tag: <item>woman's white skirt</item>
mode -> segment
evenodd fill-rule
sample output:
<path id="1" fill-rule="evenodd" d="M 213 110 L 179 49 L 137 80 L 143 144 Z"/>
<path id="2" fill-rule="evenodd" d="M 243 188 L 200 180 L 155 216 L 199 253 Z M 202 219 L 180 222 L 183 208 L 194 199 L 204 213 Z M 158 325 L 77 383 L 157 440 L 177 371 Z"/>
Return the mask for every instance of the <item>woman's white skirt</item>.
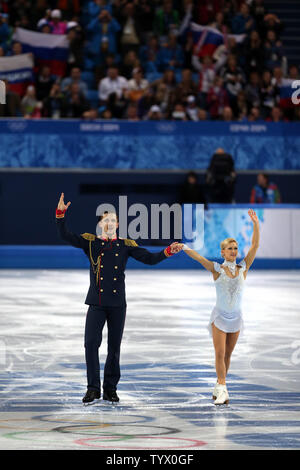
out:
<path id="1" fill-rule="evenodd" d="M 212 337 L 212 323 L 214 323 L 217 328 L 224 332 L 228 333 L 232 333 L 240 331 L 241 335 L 243 332 L 244 324 L 241 311 L 233 312 L 230 313 L 222 311 L 215 306 L 211 314 L 208 326 L 209 333 Z"/>

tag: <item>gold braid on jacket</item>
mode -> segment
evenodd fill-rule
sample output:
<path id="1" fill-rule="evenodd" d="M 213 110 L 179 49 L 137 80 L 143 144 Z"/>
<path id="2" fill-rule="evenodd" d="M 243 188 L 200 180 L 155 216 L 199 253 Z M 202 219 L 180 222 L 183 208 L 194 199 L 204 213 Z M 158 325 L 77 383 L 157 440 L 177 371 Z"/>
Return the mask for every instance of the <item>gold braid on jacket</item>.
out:
<path id="1" fill-rule="evenodd" d="M 92 234 L 88 233 L 81 234 L 81 236 L 85 239 L 89 241 L 89 255 L 92 268 L 94 274 L 96 274 L 96 282 L 98 285 L 99 276 L 101 261 L 101 256 L 100 254 L 97 258 L 97 261 L 95 262 L 92 255 L 92 242 L 95 241 L 96 236 Z"/>

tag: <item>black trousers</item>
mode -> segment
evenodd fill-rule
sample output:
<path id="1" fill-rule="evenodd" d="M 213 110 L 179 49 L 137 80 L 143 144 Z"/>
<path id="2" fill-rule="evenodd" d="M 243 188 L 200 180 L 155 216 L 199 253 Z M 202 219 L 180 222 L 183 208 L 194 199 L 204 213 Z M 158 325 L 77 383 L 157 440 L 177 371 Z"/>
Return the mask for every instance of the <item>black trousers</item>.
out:
<path id="1" fill-rule="evenodd" d="M 120 349 L 126 315 L 126 306 L 116 307 L 107 307 L 89 306 L 86 318 L 85 331 L 85 352 L 87 371 L 87 375 L 88 389 L 100 390 L 101 383 L 100 378 L 99 348 L 102 341 L 102 333 L 105 322 L 107 322 L 108 332 L 108 353 L 104 368 L 104 373 L 103 390 L 116 390 L 120 377 Z"/>

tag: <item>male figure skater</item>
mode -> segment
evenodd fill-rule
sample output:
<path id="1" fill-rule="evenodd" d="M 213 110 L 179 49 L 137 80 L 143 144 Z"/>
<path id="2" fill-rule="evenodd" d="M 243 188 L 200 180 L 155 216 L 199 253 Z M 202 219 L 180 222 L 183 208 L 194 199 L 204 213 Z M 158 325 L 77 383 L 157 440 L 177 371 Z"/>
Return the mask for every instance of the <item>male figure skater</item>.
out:
<path id="1" fill-rule="evenodd" d="M 138 246 L 134 240 L 118 238 L 116 231 L 118 227 L 118 220 L 116 214 L 106 212 L 99 217 L 98 223 L 101 230 L 101 236 L 88 233 L 77 235 L 69 231 L 65 223 L 65 213 L 72 202 L 64 203 L 64 193 L 62 193 L 56 211 L 56 219 L 59 236 L 75 247 L 82 248 L 90 261 L 90 285 L 85 303 L 89 306 L 86 319 L 85 332 L 85 354 L 87 370 L 87 391 L 82 401 L 86 404 L 90 404 L 101 397 L 100 378 L 100 369 L 98 352 L 102 339 L 102 331 L 106 321 L 108 326 L 108 353 L 104 369 L 103 394 L 103 399 L 113 402 L 118 402 L 119 398 L 116 392 L 120 376 L 120 349 L 126 314 L 125 279 L 124 273 L 129 255 L 142 263 L 153 265 L 160 262 L 181 250 L 177 243 L 173 243 L 161 252 L 152 253 L 145 249 Z"/>

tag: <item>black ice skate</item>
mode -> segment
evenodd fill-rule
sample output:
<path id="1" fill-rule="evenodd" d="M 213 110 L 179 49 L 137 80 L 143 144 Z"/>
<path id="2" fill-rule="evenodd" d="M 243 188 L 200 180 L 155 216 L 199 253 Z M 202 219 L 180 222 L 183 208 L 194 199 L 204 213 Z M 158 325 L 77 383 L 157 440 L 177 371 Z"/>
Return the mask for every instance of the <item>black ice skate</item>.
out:
<path id="1" fill-rule="evenodd" d="M 103 393 L 103 400 L 106 400 L 112 402 L 119 402 L 119 398 L 115 390 L 105 390 Z"/>
<path id="2" fill-rule="evenodd" d="M 96 390 L 88 389 L 85 395 L 82 400 L 83 404 L 88 405 L 89 405 L 94 403 L 100 399 L 100 392 Z"/>

